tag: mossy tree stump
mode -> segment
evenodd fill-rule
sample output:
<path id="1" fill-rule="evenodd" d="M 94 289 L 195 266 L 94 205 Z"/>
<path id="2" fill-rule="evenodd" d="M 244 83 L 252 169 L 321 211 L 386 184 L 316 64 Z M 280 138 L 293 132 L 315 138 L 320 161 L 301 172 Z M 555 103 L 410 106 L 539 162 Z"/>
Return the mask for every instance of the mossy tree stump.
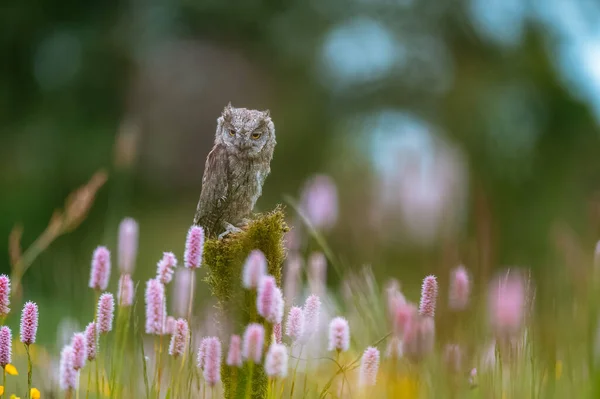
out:
<path id="1" fill-rule="evenodd" d="M 263 215 L 258 215 L 241 233 L 228 236 L 222 240 L 212 239 L 205 242 L 203 261 L 207 269 L 207 276 L 205 280 L 210 286 L 212 294 L 218 301 L 218 307 L 222 316 L 232 323 L 235 332 L 241 335 L 248 323 L 255 322 L 261 323 L 265 328 L 265 347 L 270 344 L 272 333 L 272 325 L 257 314 L 256 305 L 256 292 L 247 290 L 242 287 L 242 272 L 244 263 L 251 250 L 258 249 L 263 252 L 267 260 L 269 274 L 275 277 L 277 284 L 281 286 L 282 265 L 285 258 L 284 235 L 288 230 L 284 217 L 284 213 L 281 207 L 277 207 L 274 211 Z M 249 365 L 245 364 L 242 369 L 235 369 L 223 364 L 222 375 L 223 386 L 226 398 L 244 398 L 249 374 Z M 262 364 L 254 366 L 252 374 L 252 398 L 265 398 L 267 393 L 267 379 Z M 225 346 L 229 343 L 224 341 Z"/>

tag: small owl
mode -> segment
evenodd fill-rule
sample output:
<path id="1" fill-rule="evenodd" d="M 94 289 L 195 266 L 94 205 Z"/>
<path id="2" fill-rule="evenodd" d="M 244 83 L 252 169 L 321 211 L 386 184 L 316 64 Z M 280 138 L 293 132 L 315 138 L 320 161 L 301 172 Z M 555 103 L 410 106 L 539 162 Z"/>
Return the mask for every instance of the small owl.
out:
<path id="1" fill-rule="evenodd" d="M 231 232 L 240 232 L 240 226 L 246 223 L 251 214 L 257 200 L 261 196 L 263 183 L 270 172 L 270 164 L 276 142 L 274 125 L 270 117 L 269 111 L 250 110 L 245 108 L 233 108 L 230 103 L 226 106 L 218 119 L 214 145 L 206 160 L 201 193 L 194 220 L 194 224 L 202 226 L 207 236 L 221 238 Z"/>

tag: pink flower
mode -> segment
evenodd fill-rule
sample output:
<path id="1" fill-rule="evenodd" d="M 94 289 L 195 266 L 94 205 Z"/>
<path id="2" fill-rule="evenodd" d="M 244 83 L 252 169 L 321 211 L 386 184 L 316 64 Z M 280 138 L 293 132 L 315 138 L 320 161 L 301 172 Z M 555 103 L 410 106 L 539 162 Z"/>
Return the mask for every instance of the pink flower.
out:
<path id="1" fill-rule="evenodd" d="M 10 311 L 10 296 L 11 286 L 9 277 L 3 274 L 0 277 L 0 317 L 5 317 Z"/>
<path id="2" fill-rule="evenodd" d="M 169 349 L 169 355 L 176 357 L 183 355 L 185 351 L 187 345 L 189 333 L 189 329 L 187 321 L 184 319 L 176 319 L 175 330 L 171 338 Z"/>
<path id="3" fill-rule="evenodd" d="M 288 366 L 288 356 L 287 349 L 283 344 L 272 343 L 267 353 L 265 361 L 265 371 L 267 375 L 272 378 L 284 378 L 287 376 Z"/>
<path id="4" fill-rule="evenodd" d="M 66 346 L 62 349 L 61 354 L 59 370 L 59 377 L 60 389 L 64 391 L 69 390 L 76 389 L 77 387 L 78 374 L 74 366 L 74 352 L 72 346 Z"/>
<path id="5" fill-rule="evenodd" d="M 163 284 L 157 279 L 151 279 L 147 282 L 145 295 L 146 309 L 146 319 L 145 330 L 147 334 L 160 335 L 164 333 L 166 318 L 166 310 L 165 289 Z"/>
<path id="6" fill-rule="evenodd" d="M 189 230 L 187 235 L 184 256 L 184 263 L 185 267 L 193 270 L 199 268 L 202 263 L 202 259 L 204 240 L 204 232 L 201 226 L 192 226 Z"/>
<path id="7" fill-rule="evenodd" d="M 379 367 L 380 357 L 380 353 L 378 349 L 374 347 L 368 347 L 364 352 L 360 362 L 359 384 L 362 386 L 376 386 L 377 375 Z"/>
<path id="8" fill-rule="evenodd" d="M 281 323 L 276 323 L 278 324 L 273 325 L 273 334 L 276 343 L 281 344 L 282 342 L 282 327 Z"/>
<path id="9" fill-rule="evenodd" d="M 507 274 L 497 278 L 492 284 L 490 288 L 489 301 L 490 322 L 492 327 L 498 336 L 504 337 L 516 334 L 521 328 L 524 319 L 525 297 L 525 285 L 521 276 L 517 274 Z"/>
<path id="10" fill-rule="evenodd" d="M 467 307 L 470 290 L 470 285 L 468 273 L 463 266 L 460 266 L 454 270 L 451 275 L 449 299 L 449 308 L 453 310 L 463 310 Z"/>
<path id="11" fill-rule="evenodd" d="M 264 328 L 262 325 L 255 323 L 250 323 L 247 327 L 244 333 L 242 351 L 242 355 L 244 359 L 250 360 L 257 364 L 261 361 L 263 350 L 265 334 Z"/>
<path id="12" fill-rule="evenodd" d="M 34 302 L 28 301 L 24 306 L 22 313 L 20 327 L 20 341 L 26 345 L 30 345 L 35 343 L 38 325 L 38 307 Z"/>
<path id="13" fill-rule="evenodd" d="M 435 311 L 438 288 L 436 277 L 432 275 L 425 277 L 423 283 L 421 293 L 421 299 L 419 309 L 419 313 L 424 316 L 430 317 L 434 317 Z"/>
<path id="14" fill-rule="evenodd" d="M 91 273 L 89 283 L 89 287 L 98 290 L 104 290 L 108 287 L 111 265 L 109 250 L 103 246 L 99 246 L 93 253 Z"/>
<path id="15" fill-rule="evenodd" d="M 170 252 L 164 252 L 162 259 L 158 262 L 157 267 L 157 277 L 162 284 L 168 284 L 172 279 L 174 272 L 174 270 L 177 265 L 177 260 L 174 254 Z"/>
<path id="16" fill-rule="evenodd" d="M 390 341 L 387 346 L 385 356 L 388 358 L 398 359 L 402 357 L 403 355 L 403 344 L 401 338 L 396 335 L 395 335 L 390 338 Z"/>
<path id="17" fill-rule="evenodd" d="M 98 304 L 97 317 L 98 330 L 100 334 L 105 334 L 111 331 L 114 317 L 114 307 L 115 307 L 113 295 L 110 293 L 103 293 L 100 297 Z"/>
<path id="18" fill-rule="evenodd" d="M 122 274 L 119 280 L 118 290 L 119 306 L 124 307 L 128 307 L 132 305 L 133 301 L 134 291 L 133 282 L 129 274 Z"/>
<path id="19" fill-rule="evenodd" d="M 327 260 L 324 254 L 320 252 L 313 252 L 308 259 L 308 265 L 309 269 L 308 274 L 309 285 L 312 293 L 320 295 L 324 293 L 326 285 L 327 269 Z"/>
<path id="20" fill-rule="evenodd" d="M 350 338 L 350 332 L 348 323 L 346 319 L 341 317 L 336 317 L 330 322 L 329 329 L 329 339 L 328 350 L 330 351 L 334 350 L 339 352 L 343 352 L 349 350 Z"/>
<path id="21" fill-rule="evenodd" d="M 319 330 L 319 323 L 321 302 L 319 296 L 315 295 L 310 295 L 306 300 L 303 309 L 305 321 L 304 325 L 305 325 L 304 333 L 303 342 L 307 342 L 311 338 L 313 334 Z"/>
<path id="22" fill-rule="evenodd" d="M 259 283 L 257 297 L 257 309 L 259 314 L 269 322 L 274 324 L 281 322 L 283 315 L 283 300 L 281 292 L 276 285 L 275 278 L 272 276 L 263 276 Z"/>
<path id="23" fill-rule="evenodd" d="M 204 337 L 201 341 L 201 342 L 199 346 L 197 358 L 197 364 L 198 368 L 203 369 L 204 369 L 205 361 L 206 348 L 208 341 L 209 337 Z"/>
<path id="24" fill-rule="evenodd" d="M 318 229 L 329 230 L 335 225 L 338 217 L 338 195 L 337 188 L 333 180 L 328 175 L 315 175 L 307 181 L 303 189 L 301 204 L 301 208 L 303 213 L 313 226 Z"/>
<path id="25" fill-rule="evenodd" d="M 172 311 L 176 317 L 187 317 L 190 298 L 190 293 L 194 291 L 196 285 L 193 277 L 194 271 L 186 268 L 178 268 L 175 274 L 174 283 L 175 289 L 171 290 L 172 296 Z"/>
<path id="26" fill-rule="evenodd" d="M 203 377 L 209 386 L 215 386 L 221 379 L 221 355 L 222 351 L 221 344 L 218 338 L 214 337 L 208 337 L 205 348 L 204 367 Z"/>
<path id="27" fill-rule="evenodd" d="M 305 320 L 304 315 L 302 308 L 294 306 L 289 310 L 286 326 L 286 333 L 293 341 L 297 341 L 299 339 L 303 337 L 304 333 Z"/>
<path id="28" fill-rule="evenodd" d="M 4 366 L 11 363 L 12 359 L 12 333 L 9 327 L 5 326 L 0 328 L 0 366 L 4 367 Z"/>
<path id="29" fill-rule="evenodd" d="M 247 289 L 256 289 L 258 286 L 261 278 L 266 275 L 267 271 L 267 262 L 265 257 L 263 253 L 259 250 L 252 250 L 248 256 L 245 262 L 243 270 L 243 287 Z"/>
<path id="30" fill-rule="evenodd" d="M 284 295 L 285 299 L 289 302 L 293 302 L 296 297 L 298 289 L 300 278 L 300 274 L 302 266 L 302 258 L 297 254 L 289 254 L 287 260 L 285 264 L 284 275 L 285 280 L 284 283 Z"/>
<path id="31" fill-rule="evenodd" d="M 405 304 L 406 300 L 404 296 L 400 291 L 400 286 L 397 280 L 391 279 L 387 284 L 386 288 L 386 292 L 387 306 L 390 319 L 393 320 L 395 316 L 396 311 L 398 307 Z"/>
<path id="32" fill-rule="evenodd" d="M 73 350 L 73 366 L 76 371 L 84 367 L 87 359 L 87 355 L 88 345 L 86 339 L 85 333 L 75 333 L 72 338 L 71 342 L 71 346 Z"/>
<path id="33" fill-rule="evenodd" d="M 135 267 L 135 263 L 137 255 L 138 245 L 138 232 L 139 230 L 137 222 L 131 218 L 124 218 L 119 225 L 118 244 L 118 252 L 119 268 L 122 274 L 132 274 Z"/>
<path id="34" fill-rule="evenodd" d="M 166 320 L 165 327 L 165 333 L 171 335 L 175 334 L 176 329 L 176 325 L 177 319 L 174 319 L 176 318 L 172 316 L 168 316 Z"/>
<path id="35" fill-rule="evenodd" d="M 405 303 L 396 307 L 393 323 L 393 330 L 395 335 L 399 336 L 403 334 L 406 330 L 408 325 L 417 315 L 417 309 L 415 305 L 409 303 Z"/>
<path id="36" fill-rule="evenodd" d="M 404 335 L 404 354 L 412 360 L 419 360 L 423 358 L 433 350 L 435 330 L 435 326 L 433 318 L 429 317 L 415 317 L 408 325 Z"/>
<path id="37" fill-rule="evenodd" d="M 454 344 L 448 344 L 445 348 L 444 357 L 444 361 L 450 372 L 455 373 L 459 373 L 462 368 L 462 353 L 461 349 L 458 345 Z"/>
<path id="38" fill-rule="evenodd" d="M 241 339 L 239 335 L 232 335 L 231 337 L 226 363 L 229 366 L 241 367 L 242 365 L 241 343 Z"/>
<path id="39" fill-rule="evenodd" d="M 97 323 L 91 322 L 86 326 L 85 333 L 87 348 L 86 354 L 89 361 L 93 361 L 96 357 L 98 348 L 98 344 Z"/>

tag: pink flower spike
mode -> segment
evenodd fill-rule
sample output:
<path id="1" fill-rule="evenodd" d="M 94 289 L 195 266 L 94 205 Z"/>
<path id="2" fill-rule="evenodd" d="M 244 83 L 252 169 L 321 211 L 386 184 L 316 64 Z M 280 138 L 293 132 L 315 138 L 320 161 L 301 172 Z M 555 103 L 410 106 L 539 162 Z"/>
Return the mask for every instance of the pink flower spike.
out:
<path id="1" fill-rule="evenodd" d="M 286 346 L 281 344 L 273 343 L 269 348 L 266 356 L 265 363 L 265 371 L 267 375 L 272 378 L 284 378 L 287 376 L 288 368 L 288 354 Z"/>
<path id="2" fill-rule="evenodd" d="M 85 333 L 87 348 L 86 352 L 87 356 L 87 360 L 92 361 L 96 358 L 98 348 L 98 344 L 97 323 L 91 322 L 86 326 Z"/>
<path id="3" fill-rule="evenodd" d="M 499 277 L 493 282 L 490 289 L 489 304 L 490 323 L 496 334 L 500 338 L 505 338 L 519 332 L 523 323 L 525 307 L 525 282 L 520 274 L 506 274 L 508 275 Z"/>
<path id="4" fill-rule="evenodd" d="M 338 194 L 336 185 L 332 178 L 327 175 L 315 175 L 307 181 L 303 189 L 301 204 L 301 208 L 304 214 L 314 227 L 318 229 L 329 230 L 335 225 L 338 217 Z"/>
<path id="5" fill-rule="evenodd" d="M 241 339 L 239 335 L 231 335 L 228 353 L 226 361 L 226 364 L 229 366 L 241 367 L 243 363 L 242 359 L 241 348 Z"/>
<path id="6" fill-rule="evenodd" d="M 9 277 L 3 274 L 0 277 L 0 317 L 5 317 L 10 311 L 10 298 L 11 286 Z"/>
<path id="7" fill-rule="evenodd" d="M 454 344 L 448 344 L 445 348 L 444 357 L 444 361 L 449 371 L 453 373 L 459 373 L 462 368 L 462 350 L 458 345 Z"/>
<path id="8" fill-rule="evenodd" d="M 334 350 L 338 352 L 344 352 L 349 349 L 350 339 L 350 332 L 348 323 L 346 319 L 341 317 L 336 317 L 330 322 L 329 329 L 329 339 L 328 350 L 330 351 Z"/>
<path id="9" fill-rule="evenodd" d="M 374 347 L 368 347 L 364 352 L 361 361 L 360 365 L 359 384 L 362 386 L 375 386 L 379 367 L 380 357 L 380 353 L 378 349 Z"/>
<path id="10" fill-rule="evenodd" d="M 133 282 L 129 274 L 124 274 L 120 276 L 118 288 L 118 292 L 119 306 L 124 307 L 130 307 L 133 303 L 134 291 Z"/>
<path id="11" fill-rule="evenodd" d="M 303 337 L 304 333 L 305 323 L 304 313 L 302 308 L 294 306 L 289 311 L 287 320 L 286 325 L 286 333 L 294 342 L 298 340 Z"/>
<path id="12" fill-rule="evenodd" d="M 71 342 L 71 346 L 73 350 L 73 366 L 76 371 L 84 367 L 87 359 L 87 355 L 88 345 L 86 339 L 85 333 L 75 333 L 72 338 Z"/>
<path id="13" fill-rule="evenodd" d="M 464 310 L 467 306 L 470 292 L 470 283 L 468 274 L 466 270 L 463 266 L 460 266 L 454 270 L 451 275 L 449 299 L 449 308 L 456 311 Z"/>
<path id="14" fill-rule="evenodd" d="M 176 324 L 177 320 L 176 318 L 172 316 L 168 316 L 166 320 L 165 327 L 165 333 L 169 335 L 171 335 L 175 334 L 176 328 Z"/>
<path id="15" fill-rule="evenodd" d="M 199 268 L 202 263 L 202 259 L 204 240 L 204 232 L 201 226 L 192 226 L 189 230 L 187 235 L 184 256 L 184 263 L 185 267 L 193 270 Z"/>
<path id="16" fill-rule="evenodd" d="M 139 228 L 137 222 L 131 218 L 124 218 L 119 225 L 118 244 L 118 253 L 119 269 L 122 274 L 132 274 L 134 270 L 138 247 L 138 236 Z"/>
<path id="17" fill-rule="evenodd" d="M 147 334 L 160 335 L 164 334 L 166 319 L 166 310 L 165 289 L 163 284 L 157 279 L 151 279 L 147 282 L 145 295 L 146 309 L 146 317 L 145 330 Z"/>
<path id="18" fill-rule="evenodd" d="M 89 283 L 89 287 L 101 291 L 105 290 L 108 286 L 111 268 L 110 253 L 106 247 L 100 246 L 93 253 L 91 273 Z"/>
<path id="19" fill-rule="evenodd" d="M 174 254 L 170 252 L 164 252 L 162 259 L 158 262 L 157 267 L 157 277 L 162 284 L 168 284 L 172 279 L 174 272 L 174 270 L 177 265 L 177 260 Z"/>
<path id="20" fill-rule="evenodd" d="M 324 293 L 326 285 L 327 269 L 327 260 L 324 254 L 320 252 L 313 252 L 308 259 L 308 277 L 310 289 L 313 294 L 321 295 Z"/>
<path id="21" fill-rule="evenodd" d="M 278 324 L 273 325 L 273 335 L 276 343 L 281 344 L 282 342 L 282 324 L 280 323 L 276 323 Z"/>
<path id="22" fill-rule="evenodd" d="M 431 275 L 426 277 L 423 282 L 421 293 L 421 299 L 419 309 L 419 313 L 423 316 L 434 317 L 435 312 L 438 287 L 437 281 L 435 276 Z"/>
<path id="23" fill-rule="evenodd" d="M 20 327 L 20 341 L 26 345 L 30 345 L 36 342 L 36 338 L 38 326 L 38 307 L 34 302 L 28 301 L 24 306 L 22 312 Z"/>
<path id="24" fill-rule="evenodd" d="M 0 327 L 0 366 L 4 367 L 5 366 L 11 363 L 12 359 L 12 333 L 10 328 L 6 326 Z"/>
<path id="25" fill-rule="evenodd" d="M 408 327 L 404 334 L 404 340 L 403 344 L 404 354 L 409 358 L 416 361 L 422 359 L 431 352 L 433 351 L 435 331 L 435 324 L 433 318 L 429 317 L 415 317 L 415 319 L 408 324 Z"/>
<path id="26" fill-rule="evenodd" d="M 386 289 L 385 288 L 386 293 L 387 305 L 390 318 L 392 320 L 394 319 L 397 308 L 405 304 L 406 300 L 404 296 L 400 290 L 400 285 L 398 281 L 392 278 L 387 284 Z"/>
<path id="27" fill-rule="evenodd" d="M 319 326 L 320 312 L 321 302 L 319 296 L 315 295 L 310 295 L 306 300 L 303 309 L 305 321 L 304 325 L 305 325 L 303 341 L 306 343 L 312 336 L 315 333 L 319 330 Z"/>
<path id="28" fill-rule="evenodd" d="M 263 350 L 265 334 L 264 328 L 262 325 L 255 323 L 250 323 L 247 327 L 244 333 L 242 351 L 242 358 L 252 361 L 257 364 L 261 361 Z"/>
<path id="29" fill-rule="evenodd" d="M 276 292 L 277 288 L 274 276 L 263 276 L 260 280 L 258 287 L 257 300 L 257 306 L 258 314 L 271 323 L 274 323 L 278 305 L 277 300 L 277 294 Z"/>
<path id="30" fill-rule="evenodd" d="M 186 349 L 189 335 L 189 329 L 187 321 L 184 319 L 176 319 L 175 330 L 171 338 L 169 349 L 169 355 L 176 357 L 180 356 L 184 354 Z"/>
<path id="31" fill-rule="evenodd" d="M 208 385 L 212 387 L 221 381 L 221 356 L 222 352 L 221 343 L 217 337 L 209 337 L 206 342 L 204 360 L 204 369 L 203 376 Z"/>
<path id="32" fill-rule="evenodd" d="M 64 391 L 76 389 L 77 387 L 78 374 L 74 367 L 74 352 L 72 346 L 66 346 L 62 349 L 61 354 L 59 370 L 59 377 L 60 389 Z"/>
<path id="33" fill-rule="evenodd" d="M 105 334 L 111 331 L 113 323 L 114 315 L 114 310 L 115 306 L 113 294 L 109 293 L 103 293 L 100 297 L 98 304 L 97 318 L 98 330 L 100 334 Z"/>
<path id="34" fill-rule="evenodd" d="M 302 267 L 302 258 L 297 253 L 293 253 L 288 255 L 284 270 L 284 296 L 287 302 L 293 302 L 296 298 L 297 293 L 300 282 L 300 274 Z"/>
<path id="35" fill-rule="evenodd" d="M 256 289 L 258 286 L 261 278 L 267 274 L 267 262 L 265 257 L 263 253 L 259 250 L 252 250 L 248 256 L 245 262 L 243 270 L 243 287 L 247 289 Z"/>
<path id="36" fill-rule="evenodd" d="M 209 337 L 204 337 L 202 339 L 198 349 L 197 362 L 197 364 L 198 368 L 203 370 L 205 365 L 205 359 L 206 349 Z"/>
<path id="37" fill-rule="evenodd" d="M 395 311 L 393 323 L 393 330 L 395 335 L 399 336 L 404 334 L 409 324 L 413 319 L 417 317 L 417 309 L 415 305 L 409 303 L 405 303 L 405 304 L 397 306 Z"/>

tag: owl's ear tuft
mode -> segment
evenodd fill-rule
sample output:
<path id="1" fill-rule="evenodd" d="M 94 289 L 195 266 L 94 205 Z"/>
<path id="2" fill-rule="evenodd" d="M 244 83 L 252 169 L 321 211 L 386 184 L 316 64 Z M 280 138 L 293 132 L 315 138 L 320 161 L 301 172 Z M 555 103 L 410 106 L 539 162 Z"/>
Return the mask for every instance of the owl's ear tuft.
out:
<path id="1" fill-rule="evenodd" d="M 265 119 L 270 117 L 270 110 L 266 109 L 268 110 L 263 111 L 263 114 Z"/>
<path id="2" fill-rule="evenodd" d="M 230 121 L 232 116 L 232 110 L 233 108 L 230 101 L 225 107 L 222 113 L 222 117 L 227 121 Z"/>

